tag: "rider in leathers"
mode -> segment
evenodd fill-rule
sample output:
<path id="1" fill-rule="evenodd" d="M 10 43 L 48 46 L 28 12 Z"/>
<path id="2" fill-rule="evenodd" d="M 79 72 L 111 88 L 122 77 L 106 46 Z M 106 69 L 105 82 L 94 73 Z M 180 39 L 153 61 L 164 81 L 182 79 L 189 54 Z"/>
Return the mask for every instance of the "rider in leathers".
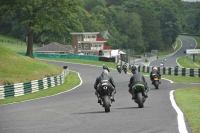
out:
<path id="1" fill-rule="evenodd" d="M 161 76 L 161 75 L 159 71 L 158 72 L 157 67 L 154 67 L 150 74 L 150 78 L 152 82 L 153 80 L 153 74 L 156 74 L 157 75 L 159 79 L 159 83 L 162 83 L 160 82 Z"/>
<path id="2" fill-rule="evenodd" d="M 106 71 L 110 72 L 109 68 L 105 65 L 103 65 L 103 70 L 108 70 Z"/>
<path id="3" fill-rule="evenodd" d="M 101 88 L 102 90 L 101 85 L 101 84 L 103 81 L 103 80 L 107 82 L 109 84 L 109 88 L 111 92 L 111 99 L 114 103 L 115 99 L 114 101 L 114 95 L 116 92 L 114 81 L 112 77 L 108 75 L 108 71 L 107 70 L 103 70 L 102 74 L 100 75 L 102 76 L 97 77 L 95 82 L 94 87 L 96 91 L 95 94 L 96 94 L 98 99 L 98 103 L 102 102 L 101 101 L 100 97 L 101 95 Z"/>
<path id="4" fill-rule="evenodd" d="M 146 83 L 144 76 L 141 74 L 136 70 L 135 70 L 133 75 L 131 76 L 130 81 L 128 85 L 129 89 L 129 93 L 133 94 L 132 95 L 132 99 L 135 99 L 135 96 L 134 91 L 132 91 L 133 84 L 134 85 L 138 83 L 143 84 L 145 86 L 145 90 L 146 90 L 144 93 L 144 95 L 147 99 L 148 95 L 147 97 L 147 91 L 148 93 L 149 89 L 147 85 L 147 81 Z"/>

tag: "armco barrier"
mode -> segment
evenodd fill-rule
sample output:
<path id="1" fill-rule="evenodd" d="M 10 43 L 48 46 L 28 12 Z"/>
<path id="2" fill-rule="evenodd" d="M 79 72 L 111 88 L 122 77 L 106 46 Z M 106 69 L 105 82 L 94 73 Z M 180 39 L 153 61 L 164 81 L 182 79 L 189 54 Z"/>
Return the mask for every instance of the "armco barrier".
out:
<path id="1" fill-rule="evenodd" d="M 38 91 L 59 85 L 64 83 L 64 77 L 66 77 L 69 73 L 69 67 L 68 69 L 64 69 L 61 74 L 61 75 L 45 78 L 39 80 L 29 81 L 31 82 L 19 83 L 10 85 L 0 86 L 0 99 L 5 99 L 5 98 L 21 96 L 29 93 L 33 93 Z"/>
<path id="2" fill-rule="evenodd" d="M 171 75 L 182 76 L 199 77 L 200 77 L 200 69 L 183 68 L 168 67 L 157 67 L 157 70 L 160 71 L 161 74 Z M 138 71 L 142 72 L 146 72 L 150 73 L 153 68 L 153 66 L 139 66 L 138 69 Z"/>

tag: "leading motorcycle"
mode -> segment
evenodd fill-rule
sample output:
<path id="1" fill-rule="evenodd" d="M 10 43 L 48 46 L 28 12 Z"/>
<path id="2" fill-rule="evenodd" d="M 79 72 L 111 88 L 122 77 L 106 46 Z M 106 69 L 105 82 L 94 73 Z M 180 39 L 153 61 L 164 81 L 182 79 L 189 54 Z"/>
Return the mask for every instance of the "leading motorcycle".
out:
<path id="1" fill-rule="evenodd" d="M 145 91 L 145 86 L 142 84 L 136 84 L 132 87 L 132 91 L 133 91 L 135 95 L 135 99 L 134 100 L 138 105 L 139 108 L 143 108 L 144 107 L 144 103 L 146 100 L 145 96 L 144 95 L 144 94 L 146 90 Z"/>
<path id="2" fill-rule="evenodd" d="M 112 102 L 111 98 L 110 100 L 111 95 L 111 91 L 110 91 L 108 83 L 104 82 L 106 83 L 102 83 L 100 87 L 101 87 L 101 92 L 100 90 L 101 95 L 100 93 L 101 97 L 100 95 L 101 100 L 101 104 L 103 108 L 104 106 L 105 112 L 110 112 L 110 109 Z"/>

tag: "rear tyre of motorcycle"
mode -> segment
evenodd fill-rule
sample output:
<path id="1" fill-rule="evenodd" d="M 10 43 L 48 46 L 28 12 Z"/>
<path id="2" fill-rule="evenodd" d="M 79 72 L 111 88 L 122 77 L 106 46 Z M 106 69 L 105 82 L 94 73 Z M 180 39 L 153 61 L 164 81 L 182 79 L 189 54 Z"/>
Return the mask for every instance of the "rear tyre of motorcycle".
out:
<path id="1" fill-rule="evenodd" d="M 139 108 L 143 108 L 144 106 L 143 101 L 143 97 L 141 92 L 139 93 L 137 93 L 137 100 L 138 106 Z"/>
<path id="2" fill-rule="evenodd" d="M 155 81 L 155 88 L 158 89 L 159 83 L 158 81 Z"/>
<path id="3" fill-rule="evenodd" d="M 104 98 L 103 103 L 104 101 L 103 105 L 104 103 L 105 112 L 110 112 L 110 100 L 108 96 L 104 96 Z"/>

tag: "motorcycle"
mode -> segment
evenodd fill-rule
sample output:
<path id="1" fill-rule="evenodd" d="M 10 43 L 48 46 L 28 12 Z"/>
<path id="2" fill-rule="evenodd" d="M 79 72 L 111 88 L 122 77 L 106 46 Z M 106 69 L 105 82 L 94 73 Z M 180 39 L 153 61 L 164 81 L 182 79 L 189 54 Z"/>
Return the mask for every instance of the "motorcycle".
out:
<path id="1" fill-rule="evenodd" d="M 156 89 L 158 89 L 159 83 L 159 79 L 157 75 L 156 74 L 152 74 L 153 78 L 153 81 L 152 82 Z"/>
<path id="2" fill-rule="evenodd" d="M 118 72 L 121 73 L 122 69 L 120 65 L 118 65 L 117 68 Z"/>
<path id="3" fill-rule="evenodd" d="M 160 67 L 164 67 L 164 63 L 162 63 L 161 62 Z"/>
<path id="4" fill-rule="evenodd" d="M 143 108 L 144 107 L 144 103 L 146 100 L 145 96 L 144 95 L 144 94 L 146 90 L 145 91 L 145 86 L 142 84 L 136 84 L 132 87 L 132 91 L 133 91 L 135 95 L 135 99 L 134 100 L 138 105 L 139 108 Z"/>
<path id="5" fill-rule="evenodd" d="M 111 95 L 111 91 L 109 90 L 108 83 L 102 83 L 101 86 L 101 97 L 100 95 L 101 99 L 101 104 L 103 108 L 104 106 L 105 112 L 110 112 L 110 109 L 112 102 L 111 98 L 110 100 Z"/>
<path id="6" fill-rule="evenodd" d="M 123 66 L 123 70 L 126 75 L 127 72 L 127 66 Z"/>

